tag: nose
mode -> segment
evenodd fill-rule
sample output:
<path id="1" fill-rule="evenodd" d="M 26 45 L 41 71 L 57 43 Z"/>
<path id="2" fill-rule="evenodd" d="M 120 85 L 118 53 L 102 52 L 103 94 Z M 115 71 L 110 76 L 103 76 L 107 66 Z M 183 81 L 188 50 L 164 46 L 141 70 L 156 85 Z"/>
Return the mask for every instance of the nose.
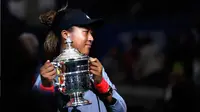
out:
<path id="1" fill-rule="evenodd" d="M 94 39 L 91 33 L 89 33 L 88 38 L 88 40 L 92 42 L 93 40 L 94 42 Z"/>

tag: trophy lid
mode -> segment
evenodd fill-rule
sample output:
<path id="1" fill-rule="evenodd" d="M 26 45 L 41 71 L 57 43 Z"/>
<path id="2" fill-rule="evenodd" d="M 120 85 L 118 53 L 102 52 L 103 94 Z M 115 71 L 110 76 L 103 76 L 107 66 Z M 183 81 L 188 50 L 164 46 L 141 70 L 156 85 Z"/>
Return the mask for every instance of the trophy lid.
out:
<path id="1" fill-rule="evenodd" d="M 72 60 L 81 59 L 79 58 L 84 58 L 88 57 L 88 56 L 81 53 L 76 49 L 71 46 L 72 42 L 70 38 L 67 38 L 66 41 L 66 47 L 58 57 L 57 56 L 55 60 L 54 58 L 54 62 L 65 61 Z"/>

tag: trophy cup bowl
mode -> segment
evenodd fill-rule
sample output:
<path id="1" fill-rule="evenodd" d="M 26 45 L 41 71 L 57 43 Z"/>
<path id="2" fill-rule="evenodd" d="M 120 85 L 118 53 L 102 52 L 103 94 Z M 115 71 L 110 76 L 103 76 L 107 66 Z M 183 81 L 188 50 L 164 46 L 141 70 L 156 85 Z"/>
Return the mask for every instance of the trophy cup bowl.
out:
<path id="1" fill-rule="evenodd" d="M 57 87 L 58 85 L 59 91 L 65 95 L 69 95 L 70 99 L 70 101 L 65 105 L 68 107 L 76 107 L 78 106 L 91 104 L 91 102 L 86 99 L 83 98 L 85 92 L 89 90 L 90 86 L 89 67 L 89 57 L 80 53 L 78 50 L 71 47 L 71 40 L 68 39 L 67 41 L 67 45 L 68 47 L 57 57 L 56 58 L 52 63 L 55 67 L 58 72 L 57 73 L 58 82 L 56 82 Z"/>

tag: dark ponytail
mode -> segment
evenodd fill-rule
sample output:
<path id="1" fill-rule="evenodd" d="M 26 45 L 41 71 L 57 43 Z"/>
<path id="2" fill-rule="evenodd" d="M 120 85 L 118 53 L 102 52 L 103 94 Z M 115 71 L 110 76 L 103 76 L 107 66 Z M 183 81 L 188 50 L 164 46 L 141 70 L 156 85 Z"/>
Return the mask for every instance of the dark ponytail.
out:
<path id="1" fill-rule="evenodd" d="M 49 31 L 46 37 L 44 44 L 44 48 L 45 56 L 46 58 L 51 60 L 51 59 L 57 55 L 58 55 L 60 47 L 60 39 L 61 41 L 60 37 L 56 36 L 55 32 L 52 30 L 52 26 L 54 21 L 57 14 L 57 12 L 55 11 L 51 11 L 53 10 L 50 11 L 40 15 L 39 18 L 40 22 L 45 25 L 49 27 L 50 30 Z"/>

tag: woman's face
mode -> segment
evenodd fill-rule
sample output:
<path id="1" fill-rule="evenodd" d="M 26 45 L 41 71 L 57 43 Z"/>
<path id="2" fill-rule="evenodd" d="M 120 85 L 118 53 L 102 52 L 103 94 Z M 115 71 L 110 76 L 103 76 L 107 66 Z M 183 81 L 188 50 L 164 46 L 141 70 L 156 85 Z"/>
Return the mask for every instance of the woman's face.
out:
<path id="1" fill-rule="evenodd" d="M 72 41 L 73 41 L 72 46 L 77 49 L 82 53 L 88 55 L 90 51 L 90 49 L 92 45 L 93 40 L 94 40 L 93 38 L 91 29 L 89 29 L 81 27 L 74 26 L 73 28 L 72 26 L 72 31 L 68 33 L 69 36 Z"/>

